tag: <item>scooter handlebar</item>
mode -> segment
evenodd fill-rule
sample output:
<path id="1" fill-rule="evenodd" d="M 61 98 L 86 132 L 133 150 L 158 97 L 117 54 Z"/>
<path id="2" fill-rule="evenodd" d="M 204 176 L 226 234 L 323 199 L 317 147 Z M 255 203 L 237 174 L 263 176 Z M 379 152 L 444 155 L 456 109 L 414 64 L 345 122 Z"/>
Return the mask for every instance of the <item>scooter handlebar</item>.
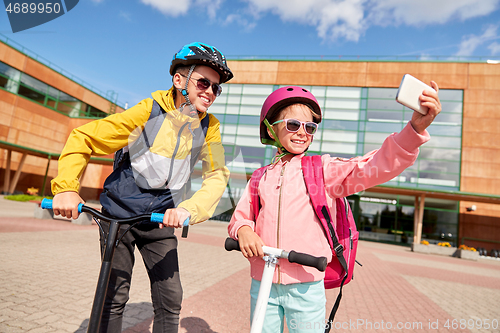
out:
<path id="1" fill-rule="evenodd" d="M 156 213 L 152 213 L 150 218 L 151 222 L 162 223 L 163 221 L 164 214 Z M 52 207 L 53 201 L 50 199 L 44 198 L 41 203 L 41 208 L 44 209 L 52 209 Z M 81 202 L 78 206 L 78 213 L 82 213 L 84 205 Z M 183 226 L 188 226 L 190 221 L 188 217 L 183 223 Z"/>
<path id="2" fill-rule="evenodd" d="M 326 270 L 327 262 L 327 257 L 317 257 L 310 255 L 294 251 L 289 251 L 287 258 L 289 262 L 311 267 L 315 268 L 322 272 Z M 238 241 L 231 238 L 226 238 L 225 244 L 224 246 L 227 251 L 231 251 L 235 250 L 240 251 L 240 247 Z"/>
<path id="3" fill-rule="evenodd" d="M 227 237 L 225 243 L 225 247 L 226 251 L 231 251 L 235 250 L 240 251 L 239 243 L 238 241 L 233 239 L 229 237 Z"/>
<path id="4" fill-rule="evenodd" d="M 324 272 L 326 268 L 327 264 L 327 258 L 325 257 L 317 257 L 310 255 L 298 252 L 292 250 L 291 252 L 290 250 L 288 257 L 288 261 L 292 263 L 296 263 L 301 265 L 313 267 L 317 269 L 322 272 Z"/>

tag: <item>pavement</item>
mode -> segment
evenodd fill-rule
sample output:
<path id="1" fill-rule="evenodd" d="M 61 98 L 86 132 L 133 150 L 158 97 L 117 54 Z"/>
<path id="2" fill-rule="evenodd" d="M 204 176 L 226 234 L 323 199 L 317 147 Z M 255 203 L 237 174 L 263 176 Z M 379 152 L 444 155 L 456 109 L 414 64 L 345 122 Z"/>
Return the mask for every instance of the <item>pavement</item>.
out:
<path id="1" fill-rule="evenodd" d="M 355 268 L 354 280 L 344 287 L 342 300 L 332 332 L 500 332 L 500 261 L 483 259 L 477 261 L 411 252 L 407 247 L 363 241 L 359 242 L 357 258 L 364 266 Z M 0 333 L 31 332 L 86 332 L 100 265 L 98 226 L 94 225 L 78 225 L 62 220 L 45 220 L 32 218 L 36 203 L 22 203 L 9 201 L 0 196 Z M 179 333 L 214 333 L 250 332 L 249 264 L 240 253 L 224 251 L 223 246 L 227 233 L 227 223 L 212 221 L 190 227 L 189 238 L 179 238 L 179 257 L 184 296 Z M 148 278 L 139 253 L 132 279 L 130 299 L 125 310 L 124 333 L 150 332 L 153 314 L 150 296 Z M 327 314 L 337 296 L 338 290 L 327 290 Z M 314 323 L 300 323 L 306 327 Z"/>

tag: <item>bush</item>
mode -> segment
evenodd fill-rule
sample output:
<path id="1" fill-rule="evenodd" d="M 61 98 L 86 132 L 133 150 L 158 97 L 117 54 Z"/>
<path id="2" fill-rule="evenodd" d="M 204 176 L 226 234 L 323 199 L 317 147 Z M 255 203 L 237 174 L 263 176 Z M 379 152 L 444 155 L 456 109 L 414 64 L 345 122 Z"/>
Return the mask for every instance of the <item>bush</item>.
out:
<path id="1" fill-rule="evenodd" d="M 52 197 L 48 196 L 36 196 L 25 194 L 21 194 L 17 195 L 10 195 L 3 197 L 8 200 L 24 202 L 31 201 L 40 201 L 44 198 L 47 198 L 52 199 Z"/>

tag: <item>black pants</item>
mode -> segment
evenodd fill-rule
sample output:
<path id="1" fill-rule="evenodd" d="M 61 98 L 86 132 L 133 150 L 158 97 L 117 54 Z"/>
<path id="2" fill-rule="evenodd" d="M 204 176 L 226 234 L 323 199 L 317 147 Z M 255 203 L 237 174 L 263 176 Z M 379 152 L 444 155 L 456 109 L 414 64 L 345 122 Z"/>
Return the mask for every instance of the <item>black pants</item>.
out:
<path id="1" fill-rule="evenodd" d="M 154 311 L 154 318 L 153 333 L 162 333 L 178 332 L 179 320 L 182 298 L 182 289 L 179 274 L 177 247 L 177 239 L 172 228 L 165 228 L 161 229 L 153 225 L 138 225 L 127 232 L 117 247 L 113 258 L 112 269 L 101 322 L 100 332 L 115 333 L 122 332 L 122 318 L 125 305 L 128 300 L 133 266 L 135 261 L 134 254 L 135 245 L 139 249 L 149 276 L 151 287 L 151 294 Z M 109 223 L 101 223 L 107 236 L 109 229 Z M 104 239 L 101 234 L 101 253 L 104 253 Z M 127 226 L 125 225 L 120 228 L 119 237 L 123 233 Z"/>

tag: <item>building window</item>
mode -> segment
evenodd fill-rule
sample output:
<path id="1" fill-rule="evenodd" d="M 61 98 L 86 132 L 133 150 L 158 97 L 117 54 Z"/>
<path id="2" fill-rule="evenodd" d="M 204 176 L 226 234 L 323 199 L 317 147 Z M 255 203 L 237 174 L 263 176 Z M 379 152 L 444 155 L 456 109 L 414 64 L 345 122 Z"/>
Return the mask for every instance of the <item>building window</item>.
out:
<path id="1" fill-rule="evenodd" d="M 397 88 L 303 86 L 315 95 L 323 111 L 323 119 L 308 152 L 347 158 L 362 155 L 378 148 L 391 133 L 401 131 L 411 118 L 413 111 L 403 106 L 395 101 Z M 400 187 L 458 191 L 460 186 L 460 166 L 463 98 L 463 91 L 441 89 L 439 95 L 444 109 L 429 129 L 432 139 L 420 148 L 421 153 L 416 163 L 394 179 L 384 184 Z M 259 132 L 260 109 L 264 101 L 270 93 L 282 86 L 247 84 L 224 84 L 224 94 L 216 100 L 209 112 L 213 112 L 221 123 L 221 132 L 223 141 L 241 146 L 243 159 L 249 163 L 245 172 L 250 173 L 260 164 L 264 165 L 269 163 L 271 159 L 270 152 L 276 152 L 274 148 L 269 147 L 260 151 L 261 156 L 246 153 L 249 148 L 266 148 L 260 143 Z M 258 164 L 256 158 L 261 158 Z"/>
<path id="2" fill-rule="evenodd" d="M 12 93 L 22 96 L 54 110 L 72 117 L 78 117 L 105 118 L 108 114 L 73 97 L 43 82 L 13 68 L 4 63 L 0 62 L 0 87 Z"/>

